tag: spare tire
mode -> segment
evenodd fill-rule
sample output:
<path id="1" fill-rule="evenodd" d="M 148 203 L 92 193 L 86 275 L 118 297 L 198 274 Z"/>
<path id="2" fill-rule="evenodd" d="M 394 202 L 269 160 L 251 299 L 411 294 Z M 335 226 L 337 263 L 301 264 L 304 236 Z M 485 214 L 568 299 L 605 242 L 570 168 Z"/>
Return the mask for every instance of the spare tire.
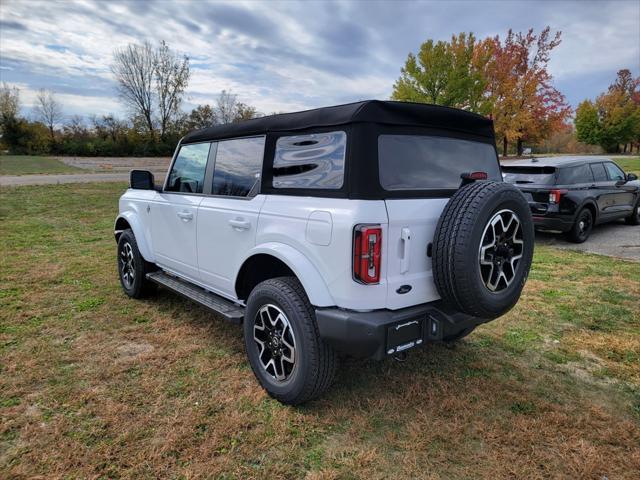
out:
<path id="1" fill-rule="evenodd" d="M 529 205 L 520 191 L 511 184 L 487 181 L 470 183 L 459 189 L 451 198 L 443 210 L 436 228 L 433 245 L 433 273 L 438 292 L 444 302 L 456 310 L 475 317 L 492 319 L 502 315 L 511 309 L 519 299 L 530 269 L 534 245 L 534 229 Z"/>

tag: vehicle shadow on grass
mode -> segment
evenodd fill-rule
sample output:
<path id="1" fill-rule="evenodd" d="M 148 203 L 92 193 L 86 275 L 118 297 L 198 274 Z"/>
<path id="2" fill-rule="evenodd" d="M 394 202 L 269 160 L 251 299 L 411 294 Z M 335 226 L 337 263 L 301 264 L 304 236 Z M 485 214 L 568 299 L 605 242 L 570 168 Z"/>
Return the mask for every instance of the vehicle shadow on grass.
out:
<path id="1" fill-rule="evenodd" d="M 429 409 L 447 397 L 469 398 L 469 380 L 473 383 L 477 395 L 490 397 L 496 384 L 523 376 L 505 356 L 500 354 L 497 345 L 486 346 L 487 337 L 477 331 L 453 345 L 429 344 L 409 352 L 405 361 L 400 362 L 390 357 L 380 361 L 342 357 L 332 387 L 319 398 L 294 408 L 299 412 L 330 417 L 340 411 L 348 416 L 348 408 L 369 409 L 374 398 L 378 408 L 396 409 L 398 402 Z M 153 304 L 170 316 L 173 322 L 182 322 L 205 330 L 210 348 L 224 351 L 233 358 L 233 363 L 259 391 L 261 387 L 253 377 L 244 348 L 242 325 L 233 324 L 169 291 L 159 289 Z M 268 398 L 265 393 L 265 401 L 276 402 Z"/>

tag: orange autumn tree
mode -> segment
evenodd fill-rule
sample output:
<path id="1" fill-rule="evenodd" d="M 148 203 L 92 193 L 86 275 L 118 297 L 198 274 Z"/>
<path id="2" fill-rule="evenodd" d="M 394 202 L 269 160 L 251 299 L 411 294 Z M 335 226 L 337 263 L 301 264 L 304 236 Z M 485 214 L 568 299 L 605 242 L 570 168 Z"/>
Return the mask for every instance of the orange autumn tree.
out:
<path id="1" fill-rule="evenodd" d="M 532 29 L 525 33 L 516 33 L 510 30 L 503 42 L 498 36 L 477 41 L 472 33 L 453 35 L 450 41 L 439 41 L 427 40 L 416 55 L 410 53 L 393 88 L 392 99 L 404 101 L 422 102 L 455 107 L 490 116 L 494 121 L 497 139 L 502 142 L 504 156 L 510 143 L 516 143 L 520 155 L 524 141 L 537 142 L 562 128 L 571 111 L 563 96 L 552 84 L 552 75 L 547 71 L 551 51 L 560 44 L 560 31 L 552 36 L 548 27 L 536 35 Z"/>
<path id="2" fill-rule="evenodd" d="M 518 155 L 522 154 L 523 141 L 537 142 L 563 127 L 571 111 L 563 95 L 552 85 L 552 77 L 548 70 L 551 51 L 559 45 L 561 32 L 551 35 L 550 28 L 546 27 L 538 36 L 531 29 L 525 34 L 510 30 L 502 42 L 497 35 L 493 40 L 493 53 L 486 68 L 487 82 L 487 95 L 491 98 L 492 112 L 497 138 L 502 140 L 504 156 L 506 156 L 509 143 L 516 142 Z"/>

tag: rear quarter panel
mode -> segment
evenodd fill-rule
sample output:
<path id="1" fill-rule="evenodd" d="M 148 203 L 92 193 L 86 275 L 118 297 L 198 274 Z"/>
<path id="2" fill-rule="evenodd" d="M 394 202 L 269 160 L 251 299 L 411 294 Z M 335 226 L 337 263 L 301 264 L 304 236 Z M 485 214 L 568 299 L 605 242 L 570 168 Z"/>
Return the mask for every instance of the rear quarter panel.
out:
<path id="1" fill-rule="evenodd" d="M 376 285 L 362 285 L 352 280 L 352 243 L 353 227 L 359 223 L 382 224 L 383 234 L 383 244 L 386 237 L 387 215 L 384 200 L 357 200 L 281 195 L 268 195 L 260 213 L 255 247 L 273 242 L 287 245 L 304 255 L 317 270 L 325 285 L 334 301 L 336 306 L 356 310 L 367 310 L 385 308 L 387 291 L 386 278 L 386 269 L 383 263 L 381 274 L 381 282 Z"/>

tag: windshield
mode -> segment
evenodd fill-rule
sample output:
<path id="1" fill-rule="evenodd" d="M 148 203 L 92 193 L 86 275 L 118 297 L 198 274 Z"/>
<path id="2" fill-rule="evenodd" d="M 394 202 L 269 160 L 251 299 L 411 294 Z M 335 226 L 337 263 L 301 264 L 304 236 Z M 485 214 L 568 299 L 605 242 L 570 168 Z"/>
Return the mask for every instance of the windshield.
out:
<path id="1" fill-rule="evenodd" d="M 384 189 L 389 190 L 458 189 L 461 184 L 461 173 L 486 172 L 489 180 L 501 181 L 500 170 L 495 149 L 492 144 L 446 137 L 415 135 L 380 135 L 378 141 L 378 152 L 380 183 Z"/>
<path id="2" fill-rule="evenodd" d="M 503 177 L 506 182 L 517 184 L 551 185 L 555 183 L 555 177 L 556 169 L 552 167 L 526 167 L 504 166 L 502 167 Z"/>

